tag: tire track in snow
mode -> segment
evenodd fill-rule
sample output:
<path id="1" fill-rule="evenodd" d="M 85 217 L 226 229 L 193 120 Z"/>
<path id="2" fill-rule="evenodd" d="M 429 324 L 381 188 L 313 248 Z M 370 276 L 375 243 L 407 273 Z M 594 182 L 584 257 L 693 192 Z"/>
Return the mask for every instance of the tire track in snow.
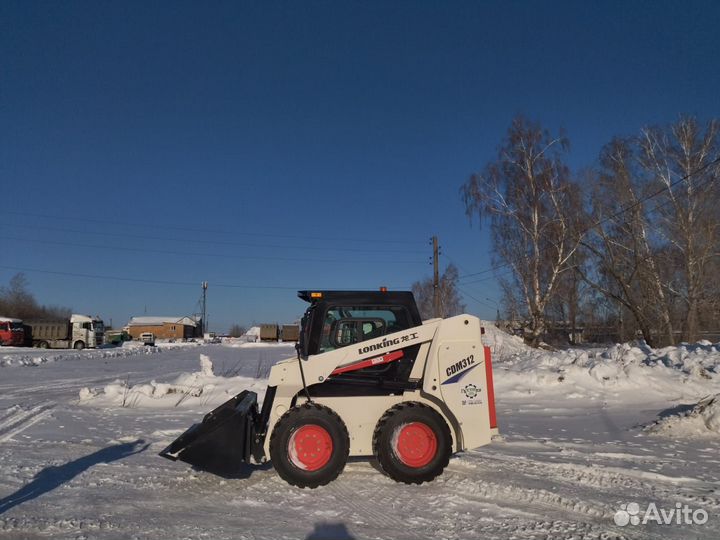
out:
<path id="1" fill-rule="evenodd" d="M 615 496 L 618 488 L 622 488 L 625 494 L 629 488 L 636 490 L 639 498 L 647 498 L 649 493 L 654 499 L 671 501 L 673 506 L 680 499 L 684 502 L 706 507 L 715 512 L 720 511 L 720 498 L 710 496 L 712 486 L 701 480 L 669 477 L 658 473 L 613 467 L 609 468 L 598 464 L 592 465 L 538 461 L 528 458 L 519 458 L 508 456 L 483 454 L 481 464 L 476 468 L 498 470 L 497 465 L 491 466 L 488 462 L 506 464 L 515 472 L 522 471 L 522 474 L 545 481 L 549 480 L 575 487 L 585 487 L 609 491 L 611 496 Z M 459 459 L 453 464 L 473 470 L 476 466 Z M 668 489 L 667 484 L 673 485 L 676 489 Z"/>
<path id="2" fill-rule="evenodd" d="M 631 531 L 615 526 L 613 516 L 617 508 L 602 502 L 585 498 L 581 499 L 574 499 L 557 494 L 545 489 L 524 487 L 507 483 L 490 482 L 477 475 L 471 477 L 453 470 L 446 469 L 448 487 L 452 487 L 466 501 L 495 505 L 501 508 L 508 507 L 536 515 L 538 519 L 534 526 L 544 526 L 554 522 L 574 523 L 588 529 L 581 533 L 580 538 L 597 538 L 607 535 L 612 538 L 634 537 Z M 644 529 L 641 538 L 661 538 Z M 523 520 L 526 525 L 518 525 L 518 530 L 525 531 L 530 520 Z M 457 476 L 465 476 L 458 481 Z"/>
<path id="3" fill-rule="evenodd" d="M 0 443 L 8 441 L 17 435 L 47 417 L 55 407 L 53 403 L 48 402 L 26 409 L 17 405 L 9 409 L 9 413 L 0 418 Z"/>
<path id="4" fill-rule="evenodd" d="M 48 533 L 53 536 L 59 531 L 75 533 L 82 531 L 108 531 L 120 529 L 120 524 L 115 522 L 108 518 L 66 518 L 20 517 L 12 517 L 0 516 L 0 532 L 15 532 L 41 534 L 45 537 Z"/>
<path id="5" fill-rule="evenodd" d="M 388 489 L 384 486 L 379 485 L 375 482 L 362 482 L 362 486 L 369 486 L 368 493 L 362 493 L 357 488 L 357 484 L 352 481 L 352 477 L 357 477 L 359 471 L 349 471 L 344 471 L 345 478 L 339 478 L 327 486 L 327 490 L 332 495 L 335 502 L 339 502 L 352 514 L 364 520 L 371 520 L 369 524 L 391 530 L 397 526 L 397 521 L 388 512 L 392 507 L 392 502 L 396 500 L 396 496 L 387 493 Z M 378 471 L 372 470 L 372 474 L 381 475 Z"/>

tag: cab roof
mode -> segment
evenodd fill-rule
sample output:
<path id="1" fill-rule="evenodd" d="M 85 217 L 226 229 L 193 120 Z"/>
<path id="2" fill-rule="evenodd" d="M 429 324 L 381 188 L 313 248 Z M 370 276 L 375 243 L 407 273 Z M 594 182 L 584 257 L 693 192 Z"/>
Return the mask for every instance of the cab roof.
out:
<path id="1" fill-rule="evenodd" d="M 415 305 L 415 301 L 413 293 L 409 291 L 361 291 L 313 290 L 306 290 L 302 291 L 298 291 L 298 297 L 307 302 L 313 303 L 322 301 L 325 302 L 341 302 L 345 304 L 362 305 L 405 305 L 410 304 Z"/>

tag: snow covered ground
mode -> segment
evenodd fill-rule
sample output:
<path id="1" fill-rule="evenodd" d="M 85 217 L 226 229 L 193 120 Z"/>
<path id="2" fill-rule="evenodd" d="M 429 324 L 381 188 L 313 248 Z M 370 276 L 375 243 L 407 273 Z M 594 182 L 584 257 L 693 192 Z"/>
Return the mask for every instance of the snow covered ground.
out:
<path id="1" fill-rule="evenodd" d="M 353 459 L 338 480 L 317 490 L 301 490 L 284 483 L 270 467 L 248 468 L 237 478 L 225 479 L 159 458 L 158 452 L 205 413 L 242 389 L 250 388 L 262 395 L 269 367 L 279 359 L 293 355 L 292 345 L 234 344 L 146 348 L 125 344 L 123 348 L 79 351 L 44 351 L 14 348 L 0 348 L 0 539 L 231 539 L 598 538 L 719 538 L 720 528 L 720 345 L 705 343 L 655 350 L 637 344 L 550 352 L 528 350 L 520 341 L 489 327 L 487 340 L 494 347 L 496 392 L 502 438 L 492 445 L 454 457 L 445 473 L 434 482 L 420 486 L 399 485 L 384 476 L 367 460 Z M 666 512 L 686 507 L 707 519 L 705 524 L 633 524 L 652 504 Z"/>

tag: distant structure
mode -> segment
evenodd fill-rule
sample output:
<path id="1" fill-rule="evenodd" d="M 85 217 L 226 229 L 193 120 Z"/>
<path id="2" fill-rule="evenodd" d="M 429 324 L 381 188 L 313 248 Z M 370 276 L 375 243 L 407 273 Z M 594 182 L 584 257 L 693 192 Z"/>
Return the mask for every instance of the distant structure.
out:
<path id="1" fill-rule="evenodd" d="M 186 339 L 198 337 L 202 337 L 202 328 L 201 323 L 190 317 L 156 317 L 143 316 L 139 317 L 132 317 L 127 326 L 128 332 L 134 339 L 138 339 L 141 333 L 151 332 L 159 339 Z"/>
<path id="2" fill-rule="evenodd" d="M 259 325 L 259 333 L 260 341 L 271 341 L 275 342 L 279 341 L 288 342 L 298 341 L 300 328 L 299 325 L 281 325 L 274 323 L 267 323 Z"/>

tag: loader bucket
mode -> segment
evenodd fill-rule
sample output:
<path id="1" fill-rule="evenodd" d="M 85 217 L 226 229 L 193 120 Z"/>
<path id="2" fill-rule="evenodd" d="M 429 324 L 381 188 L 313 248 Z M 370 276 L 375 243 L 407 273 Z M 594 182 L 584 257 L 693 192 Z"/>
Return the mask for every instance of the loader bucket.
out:
<path id="1" fill-rule="evenodd" d="M 201 423 L 193 425 L 161 452 L 160 456 L 173 460 L 181 460 L 201 469 L 223 475 L 237 473 L 242 463 L 249 463 L 256 430 L 256 422 L 258 417 L 257 396 L 255 392 L 244 391 L 205 415 Z"/>

